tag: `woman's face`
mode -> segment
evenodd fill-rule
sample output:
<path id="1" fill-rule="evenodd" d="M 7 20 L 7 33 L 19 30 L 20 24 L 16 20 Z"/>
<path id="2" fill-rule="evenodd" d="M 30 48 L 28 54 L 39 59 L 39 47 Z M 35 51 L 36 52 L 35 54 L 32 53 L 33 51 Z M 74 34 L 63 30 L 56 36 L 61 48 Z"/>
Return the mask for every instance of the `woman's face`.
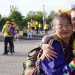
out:
<path id="1" fill-rule="evenodd" d="M 63 39 L 67 39 L 70 38 L 71 34 L 72 36 L 73 30 L 72 25 L 70 23 L 67 18 L 61 17 L 60 17 L 56 20 L 56 24 L 55 31 L 56 35 L 63 40 Z"/>
<path id="2" fill-rule="evenodd" d="M 75 29 L 75 10 L 72 10 L 71 13 L 71 19 L 74 31 Z"/>

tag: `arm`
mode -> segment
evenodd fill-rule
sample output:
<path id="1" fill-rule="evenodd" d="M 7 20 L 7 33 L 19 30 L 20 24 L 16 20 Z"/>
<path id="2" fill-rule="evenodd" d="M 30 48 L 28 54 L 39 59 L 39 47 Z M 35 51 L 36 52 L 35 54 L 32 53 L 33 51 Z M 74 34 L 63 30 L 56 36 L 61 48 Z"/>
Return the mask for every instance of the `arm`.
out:
<path id="1" fill-rule="evenodd" d="M 63 73 L 63 75 L 67 74 L 68 75 L 72 75 L 70 73 L 73 71 L 70 67 L 65 58 L 65 57 L 62 46 L 61 45 L 59 42 L 55 42 L 57 43 L 53 43 L 52 45 L 54 48 L 55 52 L 59 53 L 58 54 L 58 57 L 54 59 L 56 60 L 52 60 L 48 61 L 45 57 L 44 51 L 43 53 L 40 58 L 40 59 L 43 58 L 42 60 L 42 64 L 45 64 L 43 65 L 45 66 L 42 65 L 44 69 L 45 68 L 49 68 L 49 67 L 54 70 L 52 74 L 55 75 L 56 75 L 57 72 L 57 75 L 61 75 L 60 74 L 62 75 Z M 62 59 L 62 60 L 61 61 L 61 59 Z M 54 65 L 53 66 L 53 64 L 54 64 Z M 47 71 L 47 70 L 46 69 L 46 71 Z M 66 73 L 65 74 L 65 72 L 66 72 Z M 58 74 L 58 73 L 59 73 L 59 74 Z"/>
<path id="2" fill-rule="evenodd" d="M 54 35 L 56 34 L 51 34 L 53 35 L 46 35 L 42 38 L 42 42 L 45 42 L 46 44 L 42 44 L 41 49 L 44 51 L 45 55 L 49 61 L 50 59 L 54 60 L 54 57 L 57 58 L 57 54 L 54 50 L 53 52 L 54 49 L 51 45 L 47 44 L 48 41 L 56 36 Z"/>
<path id="3" fill-rule="evenodd" d="M 2 32 L 4 35 L 5 27 L 5 26 L 3 26 Z"/>
<path id="4" fill-rule="evenodd" d="M 4 29 L 2 29 L 2 33 L 4 34 Z"/>

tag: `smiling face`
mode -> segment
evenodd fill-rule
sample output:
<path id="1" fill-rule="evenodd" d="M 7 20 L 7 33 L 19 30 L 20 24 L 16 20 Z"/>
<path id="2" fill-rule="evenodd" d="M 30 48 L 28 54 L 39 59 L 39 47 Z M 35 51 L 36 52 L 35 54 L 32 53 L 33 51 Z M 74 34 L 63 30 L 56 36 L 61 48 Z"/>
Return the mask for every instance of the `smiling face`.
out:
<path id="1" fill-rule="evenodd" d="M 71 13 L 71 19 L 74 31 L 75 29 L 75 10 L 72 10 Z"/>
<path id="2" fill-rule="evenodd" d="M 73 32 L 73 29 L 71 24 L 67 18 L 65 17 L 60 17 L 56 19 L 56 23 L 55 28 L 54 30 L 56 34 L 60 39 L 64 40 L 65 39 L 69 39 Z"/>

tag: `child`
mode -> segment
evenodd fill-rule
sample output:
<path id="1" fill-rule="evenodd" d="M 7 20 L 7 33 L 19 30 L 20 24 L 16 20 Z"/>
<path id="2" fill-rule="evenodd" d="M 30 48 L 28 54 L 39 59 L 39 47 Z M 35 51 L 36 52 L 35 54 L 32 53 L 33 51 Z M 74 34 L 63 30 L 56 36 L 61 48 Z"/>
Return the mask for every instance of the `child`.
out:
<path id="1" fill-rule="evenodd" d="M 32 32 L 31 25 L 32 24 L 28 23 L 28 27 L 27 34 L 27 38 L 28 38 L 32 39 Z"/>
<path id="2" fill-rule="evenodd" d="M 23 36 L 27 36 L 27 30 L 25 26 L 23 29 Z"/>
<path id="3" fill-rule="evenodd" d="M 16 29 L 16 33 L 15 38 L 16 36 L 18 42 L 19 38 L 19 26 L 17 26 Z"/>

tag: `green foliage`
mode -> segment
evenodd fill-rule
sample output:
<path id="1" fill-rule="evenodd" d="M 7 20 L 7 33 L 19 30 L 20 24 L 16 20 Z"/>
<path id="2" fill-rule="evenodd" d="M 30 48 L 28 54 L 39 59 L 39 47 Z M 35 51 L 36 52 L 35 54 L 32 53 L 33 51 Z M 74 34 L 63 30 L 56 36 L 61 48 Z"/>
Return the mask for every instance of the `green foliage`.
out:
<path id="1" fill-rule="evenodd" d="M 0 32 L 2 30 L 3 26 L 6 22 L 6 21 L 10 19 L 7 17 L 1 17 L 0 26 Z"/>
<path id="2" fill-rule="evenodd" d="M 14 7 L 12 4 L 10 7 L 10 12 L 17 11 L 18 11 L 18 7 Z"/>
<path id="3" fill-rule="evenodd" d="M 36 20 L 42 24 L 43 24 L 43 15 L 45 17 L 48 24 L 50 25 L 51 20 L 52 22 L 53 16 L 53 15 L 56 13 L 52 10 L 48 16 L 47 18 L 46 15 L 47 15 L 45 11 L 44 13 L 41 11 L 36 11 L 38 12 L 31 11 L 25 16 L 24 17 L 18 9 L 18 7 L 10 6 L 10 13 L 8 17 L 2 17 L 0 22 L 0 26 L 3 26 L 7 20 L 14 21 L 15 21 L 17 25 L 22 26 L 22 27 L 27 26 L 27 22 L 30 22 L 32 20 L 30 19 L 35 20 Z M 1 14 L 0 16 L 1 18 Z"/>
<path id="4" fill-rule="evenodd" d="M 17 11 L 13 11 L 9 16 L 10 20 L 14 20 L 15 21 L 17 25 L 21 25 L 22 17 L 21 13 Z"/>
<path id="5" fill-rule="evenodd" d="M 49 25 L 52 20 L 55 13 L 54 10 L 53 12 L 52 10 L 47 18 L 47 22 Z"/>
<path id="6" fill-rule="evenodd" d="M 11 6 L 10 9 L 10 15 L 8 17 L 11 21 L 14 20 L 15 21 L 17 25 L 22 25 L 22 19 L 23 21 L 22 17 L 23 17 L 21 13 L 20 13 L 16 7 Z"/>
<path id="7" fill-rule="evenodd" d="M 33 20 L 37 20 L 38 22 L 43 23 L 42 19 L 43 17 L 43 13 L 41 11 L 35 12 L 34 11 L 30 11 L 27 15 L 25 19 L 26 19 L 26 23 L 30 21 L 31 21 L 31 18 Z"/>

